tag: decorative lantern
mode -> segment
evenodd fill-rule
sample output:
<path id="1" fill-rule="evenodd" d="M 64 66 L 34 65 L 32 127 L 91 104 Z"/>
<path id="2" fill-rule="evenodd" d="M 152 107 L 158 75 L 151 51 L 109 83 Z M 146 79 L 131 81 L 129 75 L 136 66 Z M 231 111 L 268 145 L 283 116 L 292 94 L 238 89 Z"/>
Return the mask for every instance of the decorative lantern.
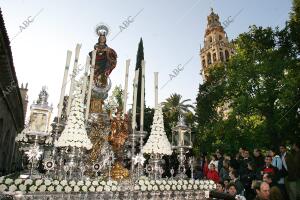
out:
<path id="1" fill-rule="evenodd" d="M 177 124 L 172 130 L 172 149 L 182 149 L 182 148 L 186 149 L 190 149 L 192 148 L 191 133 L 191 129 L 185 124 L 184 119 L 181 115 Z"/>

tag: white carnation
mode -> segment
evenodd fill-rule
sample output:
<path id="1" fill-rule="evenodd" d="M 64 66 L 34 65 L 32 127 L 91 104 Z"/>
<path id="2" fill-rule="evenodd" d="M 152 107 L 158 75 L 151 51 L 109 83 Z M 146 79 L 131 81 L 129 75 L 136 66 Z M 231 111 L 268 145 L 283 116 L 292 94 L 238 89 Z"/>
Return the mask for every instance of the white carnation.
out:
<path id="1" fill-rule="evenodd" d="M 104 187 L 104 191 L 110 192 L 109 191 L 111 190 L 110 186 L 106 185 Z"/>
<path id="2" fill-rule="evenodd" d="M 204 185 L 203 188 L 207 190 L 208 189 L 208 185 Z"/>
<path id="3" fill-rule="evenodd" d="M 180 190 L 182 189 L 181 185 L 177 185 L 177 189 Z"/>
<path id="4" fill-rule="evenodd" d="M 13 184 L 14 185 L 10 185 L 9 187 L 9 191 L 12 192 L 13 192 L 17 190 L 17 186 Z"/>
<path id="5" fill-rule="evenodd" d="M 60 184 L 63 186 L 66 186 L 67 184 L 67 180 L 63 180 L 61 182 L 60 180 Z"/>
<path id="6" fill-rule="evenodd" d="M 95 181 L 95 179 L 92 183 L 93 186 L 98 186 L 99 185 L 98 181 Z"/>
<path id="7" fill-rule="evenodd" d="M 78 187 L 79 186 L 83 186 L 84 184 L 84 182 L 80 180 L 80 181 L 77 182 Z"/>
<path id="8" fill-rule="evenodd" d="M 172 190 L 176 190 L 176 185 L 172 185 Z"/>
<path id="9" fill-rule="evenodd" d="M 1 184 L 0 187 L 0 192 L 4 192 L 7 188 L 8 187 L 4 184 Z"/>
<path id="10" fill-rule="evenodd" d="M 166 190 L 170 190 L 170 185 L 166 185 L 165 188 Z"/>
<path id="11" fill-rule="evenodd" d="M 20 191 L 24 192 L 25 190 L 26 192 L 26 186 L 24 184 L 20 184 L 18 187 Z"/>
<path id="12" fill-rule="evenodd" d="M 91 186 L 89 189 L 90 192 L 95 192 L 95 190 L 96 190 L 94 186 Z"/>
<path id="13" fill-rule="evenodd" d="M 142 185 L 141 188 L 142 191 L 146 191 L 147 187 L 144 185 Z"/>
<path id="14" fill-rule="evenodd" d="M 112 186 L 112 181 L 110 180 L 106 182 L 108 183 L 107 184 L 108 186 Z"/>
<path id="15" fill-rule="evenodd" d="M 21 179 L 17 179 L 14 181 L 15 185 L 17 185 L 21 184 L 23 180 Z"/>
<path id="16" fill-rule="evenodd" d="M 188 189 L 187 188 L 187 185 L 183 185 L 182 188 L 184 190 Z"/>
<path id="17" fill-rule="evenodd" d="M 91 185 L 91 181 L 87 180 L 85 183 L 86 186 L 90 186 Z"/>
<path id="18" fill-rule="evenodd" d="M 83 187 L 82 185 L 82 191 L 87 192 L 88 188 L 85 184 Z"/>
<path id="19" fill-rule="evenodd" d="M 181 181 L 180 179 L 177 183 L 180 185 L 184 184 L 183 183 L 182 179 Z"/>
<path id="20" fill-rule="evenodd" d="M 98 192 L 102 192 L 103 190 L 103 185 L 102 187 L 101 185 L 97 187 L 96 190 Z"/>
<path id="21" fill-rule="evenodd" d="M 147 179 L 145 182 L 145 185 L 149 185 L 150 183 Z"/>
<path id="22" fill-rule="evenodd" d="M 155 191 L 159 190 L 158 189 L 158 186 L 156 185 L 154 185 L 152 189 Z"/>
<path id="23" fill-rule="evenodd" d="M 35 185 L 38 186 L 42 184 L 43 182 L 43 180 L 39 179 L 35 181 Z"/>
<path id="24" fill-rule="evenodd" d="M 58 180 L 54 180 L 53 183 L 53 185 L 59 185 L 59 181 Z"/>
<path id="25" fill-rule="evenodd" d="M 198 186 L 197 185 L 193 185 L 193 189 L 196 190 L 198 189 Z"/>
<path id="26" fill-rule="evenodd" d="M 5 181 L 6 186 L 7 185 L 11 185 L 9 184 L 13 183 L 13 179 L 7 178 Z"/>
<path id="27" fill-rule="evenodd" d="M 165 186 L 164 185 L 160 185 L 159 188 L 162 192 L 163 191 L 165 190 Z"/>
<path id="28" fill-rule="evenodd" d="M 188 182 L 188 183 L 193 184 L 194 184 L 195 181 L 192 179 L 191 178 Z"/>
<path id="29" fill-rule="evenodd" d="M 183 184 L 188 185 L 190 183 L 186 180 L 183 180 Z M 192 184 L 192 183 L 191 182 L 191 184 Z"/>
<path id="30" fill-rule="evenodd" d="M 72 188 L 71 187 L 67 185 L 68 186 L 65 186 L 64 190 L 66 193 L 70 193 L 72 190 Z"/>
<path id="31" fill-rule="evenodd" d="M 52 185 L 48 187 L 47 190 L 50 192 L 54 191 L 54 185 L 53 187 Z"/>
<path id="32" fill-rule="evenodd" d="M 153 180 L 151 180 L 150 183 L 151 185 L 155 185 L 155 181 Z"/>
<path id="33" fill-rule="evenodd" d="M 0 183 L 3 183 L 5 176 L 1 176 L 0 179 Z"/>
<path id="34" fill-rule="evenodd" d="M 191 190 L 192 190 L 193 186 L 190 184 L 188 184 L 188 189 Z"/>
<path id="35" fill-rule="evenodd" d="M 31 185 L 29 189 L 31 192 L 35 192 L 37 190 L 37 186 L 33 185 Z"/>
<path id="36" fill-rule="evenodd" d="M 143 180 L 139 180 L 139 185 L 144 185 L 145 183 L 145 181 Z"/>
<path id="37" fill-rule="evenodd" d="M 210 180 L 209 183 L 210 185 L 214 185 L 215 184 L 214 181 Z"/>
<path id="38" fill-rule="evenodd" d="M 46 190 L 46 186 L 44 185 L 42 185 L 37 189 L 41 192 L 45 192 Z"/>
<path id="39" fill-rule="evenodd" d="M 147 190 L 150 191 L 152 190 L 152 185 L 148 185 Z"/>
<path id="40" fill-rule="evenodd" d="M 69 185 L 73 187 L 77 184 L 76 183 L 74 180 L 70 180 L 72 181 L 69 181 Z"/>
<path id="41" fill-rule="evenodd" d="M 111 191 L 116 191 L 117 189 L 117 188 L 114 184 L 111 188 Z"/>
<path id="42" fill-rule="evenodd" d="M 198 185 L 200 184 L 200 181 L 199 180 L 195 180 L 195 184 Z"/>
<path id="43" fill-rule="evenodd" d="M 79 192 L 80 191 L 80 187 L 77 185 L 75 185 L 74 188 L 74 192 Z"/>
<path id="44" fill-rule="evenodd" d="M 106 182 L 105 181 L 101 181 L 100 184 L 104 186 L 105 184 L 106 186 Z"/>
<path id="45" fill-rule="evenodd" d="M 57 192 L 62 192 L 63 187 L 61 185 L 57 185 L 55 189 L 56 189 Z"/>
<path id="46" fill-rule="evenodd" d="M 139 190 L 140 189 L 139 185 L 135 185 L 134 188 L 134 190 Z"/>
<path id="47" fill-rule="evenodd" d="M 47 180 L 44 181 L 44 184 L 47 186 L 51 185 L 51 181 L 47 179 Z"/>
<path id="48" fill-rule="evenodd" d="M 201 190 L 205 187 L 202 185 L 199 186 L 200 190 Z"/>
<path id="49" fill-rule="evenodd" d="M 209 185 L 208 187 L 210 190 L 213 189 L 213 185 Z"/>
<path id="50" fill-rule="evenodd" d="M 166 183 L 166 180 L 162 180 L 162 184 L 165 185 L 166 185 L 167 181 Z"/>
<path id="51" fill-rule="evenodd" d="M 161 181 L 159 180 L 157 180 L 155 181 L 157 185 L 160 185 L 161 183 Z"/>

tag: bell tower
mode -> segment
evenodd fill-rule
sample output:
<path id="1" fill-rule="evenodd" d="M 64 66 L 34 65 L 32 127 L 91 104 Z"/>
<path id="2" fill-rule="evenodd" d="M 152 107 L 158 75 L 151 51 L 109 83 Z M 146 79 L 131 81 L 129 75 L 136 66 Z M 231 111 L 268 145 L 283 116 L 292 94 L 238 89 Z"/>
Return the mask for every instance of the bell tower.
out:
<path id="1" fill-rule="evenodd" d="M 224 62 L 227 61 L 234 52 L 234 51 L 231 44 L 229 43 L 227 35 L 224 29 L 219 20 L 219 16 L 215 13 L 214 12 L 212 8 L 211 7 L 211 12 L 209 16 L 207 18 L 207 26 L 205 31 L 204 40 L 204 47 L 200 49 L 200 61 L 201 59 L 202 68 L 201 73 L 203 77 L 203 81 L 206 82 L 209 76 L 208 71 L 209 68 L 220 62 Z"/>

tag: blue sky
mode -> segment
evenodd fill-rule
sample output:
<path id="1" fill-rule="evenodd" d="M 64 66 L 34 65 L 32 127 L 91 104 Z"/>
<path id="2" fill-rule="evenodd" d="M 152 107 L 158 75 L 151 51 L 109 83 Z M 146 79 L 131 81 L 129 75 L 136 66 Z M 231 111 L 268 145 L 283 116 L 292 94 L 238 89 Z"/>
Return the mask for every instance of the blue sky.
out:
<path id="1" fill-rule="evenodd" d="M 154 0 L 150 1 L 142 0 L 112 0 L 108 1 L 96 0 L 85 1 L 81 0 L 38 0 L 0 0 L 0 3 L 9 37 L 12 38 L 19 33 L 11 42 L 14 63 L 19 83 L 29 83 L 29 103 L 35 100 L 43 85 L 47 85 L 50 96 L 48 101 L 56 107 L 58 103 L 67 50 L 74 51 L 76 44 L 81 42 L 82 46 L 79 61 L 84 64 L 88 52 L 92 50 L 97 38 L 94 29 L 98 23 L 106 23 L 110 28 L 111 33 L 108 38 L 108 45 L 118 53 L 118 63 L 111 75 L 113 86 L 120 84 L 124 85 L 125 61 L 131 59 L 130 73 L 129 78 L 130 83 L 128 103 L 132 103 L 132 86 L 138 43 L 141 36 L 143 39 L 146 64 L 146 105 L 152 107 L 154 103 L 154 72 L 159 72 L 159 88 L 168 82 L 159 92 L 159 101 L 163 101 L 171 94 L 176 92 L 182 95 L 184 99 L 190 98 L 194 103 L 197 94 L 199 85 L 202 81 L 200 74 L 201 68 L 199 54 L 200 45 L 203 45 L 204 33 L 211 6 L 218 15 L 223 23 L 228 17 L 237 15 L 225 30 L 230 40 L 235 38 L 241 33 L 247 31 L 249 26 L 254 24 L 260 26 L 283 27 L 288 18 L 291 7 L 291 0 L 184 0 Z M 120 33 L 115 39 L 111 40 L 120 30 L 120 26 L 127 19 L 136 15 L 140 13 L 129 26 Z M 185 63 L 190 60 L 179 74 L 169 82 L 170 75 L 177 65 Z M 27 18 L 31 19 L 37 15 L 31 23 L 21 33 L 19 28 Z M 74 56 L 70 62 L 74 63 Z"/>

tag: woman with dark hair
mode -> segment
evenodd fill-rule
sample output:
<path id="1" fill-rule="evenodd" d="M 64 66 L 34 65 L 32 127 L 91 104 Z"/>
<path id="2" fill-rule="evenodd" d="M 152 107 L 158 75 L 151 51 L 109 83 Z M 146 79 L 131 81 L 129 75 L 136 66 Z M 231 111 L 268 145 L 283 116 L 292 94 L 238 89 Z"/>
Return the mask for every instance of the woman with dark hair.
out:
<path id="1" fill-rule="evenodd" d="M 229 174 L 229 160 L 225 160 L 227 159 L 223 160 L 223 165 L 220 171 L 219 170 L 219 174 L 221 181 L 223 181 L 227 179 L 230 179 Z"/>
<path id="2" fill-rule="evenodd" d="M 212 154 L 211 156 L 211 160 L 209 164 L 209 168 L 211 165 L 212 164 L 214 164 L 216 171 L 218 171 L 218 164 L 219 162 L 216 154 Z"/>
<path id="3" fill-rule="evenodd" d="M 253 189 L 251 187 L 252 183 L 254 180 L 258 180 L 260 179 L 260 175 L 257 171 L 255 167 L 255 163 L 253 162 L 248 162 L 247 165 L 247 169 L 244 174 L 241 175 L 240 179 L 245 189 L 245 197 L 248 199 L 253 199 L 255 197 L 255 193 Z"/>

